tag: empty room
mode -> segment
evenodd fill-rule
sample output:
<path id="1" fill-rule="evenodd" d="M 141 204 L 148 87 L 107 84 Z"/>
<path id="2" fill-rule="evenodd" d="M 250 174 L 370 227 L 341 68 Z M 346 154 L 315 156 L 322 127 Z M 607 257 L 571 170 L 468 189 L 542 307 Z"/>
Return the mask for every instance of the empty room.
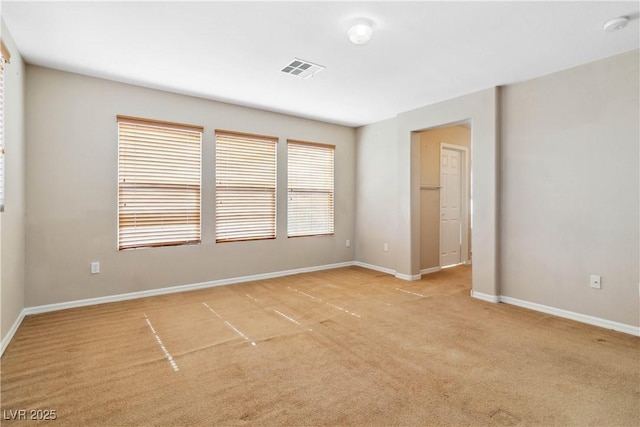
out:
<path id="1" fill-rule="evenodd" d="M 0 423 L 98 426 L 289 425 L 479 425 L 640 426 L 640 3 L 636 1 L 385 1 L 325 2 L 301 1 L 1 1 L 0 6 Z"/>

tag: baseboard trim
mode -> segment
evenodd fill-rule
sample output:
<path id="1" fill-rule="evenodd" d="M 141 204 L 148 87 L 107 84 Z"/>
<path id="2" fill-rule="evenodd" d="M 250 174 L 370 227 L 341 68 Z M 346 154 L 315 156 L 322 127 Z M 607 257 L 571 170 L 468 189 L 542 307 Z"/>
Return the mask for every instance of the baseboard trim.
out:
<path id="1" fill-rule="evenodd" d="M 529 309 L 580 322 L 633 335 L 640 336 L 640 327 L 625 324 L 609 320 L 570 311 L 549 306 L 543 305 L 505 296 L 499 296 L 501 302 Z"/>
<path id="2" fill-rule="evenodd" d="M 203 282 L 135 292 L 65 302 L 29 307 L 24 309 L 25 315 L 30 315 L 81 307 L 128 300 L 162 295 L 183 292 L 252 281 L 269 279 L 303 273 L 306 273 L 330 269 L 346 267 L 354 265 L 353 261 L 317 266 L 267 273 Z"/>
<path id="3" fill-rule="evenodd" d="M 358 261 L 354 261 L 353 264 L 355 266 L 377 271 L 395 276 L 396 273 L 395 270 L 384 267 L 382 267 Z"/>
<path id="4" fill-rule="evenodd" d="M 471 291 L 471 296 L 474 298 L 488 302 L 492 303 L 496 303 L 500 302 L 500 296 L 487 294 L 472 290 Z"/>
<path id="5" fill-rule="evenodd" d="M 420 273 L 422 275 L 428 274 L 440 271 L 442 270 L 442 268 L 438 266 L 439 267 L 434 267 L 421 270 Z"/>
<path id="6" fill-rule="evenodd" d="M 471 297 L 491 303 L 504 303 L 568 319 L 591 325 L 613 330 L 636 336 L 640 336 L 640 327 L 626 324 L 579 313 L 518 299 L 506 296 L 491 295 L 471 290 Z"/>
<path id="7" fill-rule="evenodd" d="M 396 272 L 394 275 L 396 278 L 407 281 L 416 281 L 421 279 L 421 274 L 413 275 L 409 275 L 401 273 Z"/>
<path id="8" fill-rule="evenodd" d="M 27 310 L 23 309 L 18 316 L 10 329 L 0 343 L 0 358 L 11 341 L 25 317 L 26 315 L 26 311 Z"/>

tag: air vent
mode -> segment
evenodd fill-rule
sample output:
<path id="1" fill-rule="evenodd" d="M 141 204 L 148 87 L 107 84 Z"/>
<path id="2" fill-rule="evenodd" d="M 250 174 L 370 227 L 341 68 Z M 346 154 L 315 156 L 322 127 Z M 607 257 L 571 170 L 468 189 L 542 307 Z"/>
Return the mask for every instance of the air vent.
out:
<path id="1" fill-rule="evenodd" d="M 283 72 L 303 79 L 307 79 L 313 76 L 317 73 L 326 67 L 320 65 L 309 62 L 301 59 L 296 58 L 292 61 L 281 70 Z"/>

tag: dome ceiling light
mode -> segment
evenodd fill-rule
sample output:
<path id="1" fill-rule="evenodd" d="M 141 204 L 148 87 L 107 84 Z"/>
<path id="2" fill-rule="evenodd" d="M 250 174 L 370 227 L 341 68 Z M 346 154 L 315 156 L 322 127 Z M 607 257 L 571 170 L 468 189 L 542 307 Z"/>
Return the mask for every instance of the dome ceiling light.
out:
<path id="1" fill-rule="evenodd" d="M 349 29 L 347 33 L 349 40 L 353 43 L 357 45 L 361 45 L 367 43 L 371 38 L 373 30 L 371 21 L 364 18 L 362 18 L 355 21 Z"/>

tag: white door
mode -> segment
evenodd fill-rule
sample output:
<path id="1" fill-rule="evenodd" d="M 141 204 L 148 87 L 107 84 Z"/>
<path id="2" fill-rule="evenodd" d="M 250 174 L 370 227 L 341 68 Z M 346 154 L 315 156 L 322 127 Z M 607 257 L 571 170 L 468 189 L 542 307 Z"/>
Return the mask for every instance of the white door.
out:
<path id="1" fill-rule="evenodd" d="M 440 165 L 441 169 L 440 213 L 441 217 L 440 228 L 440 267 L 461 264 L 461 243 L 462 231 L 461 227 L 462 173 L 461 164 L 462 156 L 460 151 L 442 148 Z"/>

